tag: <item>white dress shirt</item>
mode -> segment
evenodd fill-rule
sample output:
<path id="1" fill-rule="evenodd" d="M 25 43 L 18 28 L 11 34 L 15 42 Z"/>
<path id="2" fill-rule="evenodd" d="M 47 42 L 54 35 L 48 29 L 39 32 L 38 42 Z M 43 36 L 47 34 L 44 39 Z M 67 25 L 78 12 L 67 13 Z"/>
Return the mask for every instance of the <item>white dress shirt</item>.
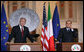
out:
<path id="1" fill-rule="evenodd" d="M 66 31 L 70 30 L 70 28 L 65 28 L 68 30 Z M 71 31 L 74 31 L 74 29 L 71 29 Z"/>
<path id="2" fill-rule="evenodd" d="M 21 31 L 22 33 L 22 27 L 23 26 L 19 25 Z M 24 31 L 24 26 L 23 29 Z"/>

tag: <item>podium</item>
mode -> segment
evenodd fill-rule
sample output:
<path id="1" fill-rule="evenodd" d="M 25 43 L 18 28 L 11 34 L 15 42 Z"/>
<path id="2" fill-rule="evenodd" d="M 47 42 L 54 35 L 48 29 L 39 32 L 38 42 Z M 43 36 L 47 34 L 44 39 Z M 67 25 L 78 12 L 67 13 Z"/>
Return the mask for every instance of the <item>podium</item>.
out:
<path id="1" fill-rule="evenodd" d="M 31 50 L 29 51 L 41 51 L 41 45 L 37 43 L 9 43 L 11 44 L 7 44 L 7 50 L 10 51 L 20 51 L 20 49 L 22 45 L 26 45 L 30 46 Z"/>
<path id="2" fill-rule="evenodd" d="M 73 51 L 71 49 L 72 45 L 76 44 L 80 45 L 81 49 L 80 51 L 83 51 L 83 43 L 73 42 L 66 42 L 64 43 L 60 43 L 56 44 L 57 46 L 57 51 Z"/>

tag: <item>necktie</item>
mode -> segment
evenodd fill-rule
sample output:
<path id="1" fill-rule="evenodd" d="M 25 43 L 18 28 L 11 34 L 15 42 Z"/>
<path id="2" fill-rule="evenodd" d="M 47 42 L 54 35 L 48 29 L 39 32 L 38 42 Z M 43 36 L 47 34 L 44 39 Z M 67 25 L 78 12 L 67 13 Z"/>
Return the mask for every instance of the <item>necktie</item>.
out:
<path id="1" fill-rule="evenodd" d="M 70 28 L 67 28 L 67 31 L 70 31 Z"/>
<path id="2" fill-rule="evenodd" d="M 68 31 L 70 31 L 70 28 L 68 28 Z"/>
<path id="3" fill-rule="evenodd" d="M 22 28 L 22 39 L 23 37 L 24 31 L 23 30 L 23 26 Z"/>

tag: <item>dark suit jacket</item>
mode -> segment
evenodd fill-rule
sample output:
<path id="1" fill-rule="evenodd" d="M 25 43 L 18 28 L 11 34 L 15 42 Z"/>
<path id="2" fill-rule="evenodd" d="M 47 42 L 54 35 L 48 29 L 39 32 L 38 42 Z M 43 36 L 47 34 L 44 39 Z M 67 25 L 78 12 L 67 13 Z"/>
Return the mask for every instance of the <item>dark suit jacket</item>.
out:
<path id="1" fill-rule="evenodd" d="M 28 28 L 24 26 L 24 34 L 22 39 L 22 36 L 21 31 L 19 25 L 16 25 L 18 26 L 14 26 L 12 29 L 11 34 L 9 37 L 8 42 L 10 42 L 13 37 L 15 38 L 14 43 L 26 43 L 26 37 L 28 37 L 32 43 L 34 41 L 33 37 L 29 34 L 29 32 Z"/>
<path id="2" fill-rule="evenodd" d="M 74 29 L 74 31 L 69 30 L 71 31 L 67 31 L 66 27 L 61 29 L 60 28 L 59 34 L 57 40 L 60 41 L 61 40 L 63 42 L 74 42 L 74 38 L 77 38 L 78 36 L 78 30 L 76 29 Z"/>

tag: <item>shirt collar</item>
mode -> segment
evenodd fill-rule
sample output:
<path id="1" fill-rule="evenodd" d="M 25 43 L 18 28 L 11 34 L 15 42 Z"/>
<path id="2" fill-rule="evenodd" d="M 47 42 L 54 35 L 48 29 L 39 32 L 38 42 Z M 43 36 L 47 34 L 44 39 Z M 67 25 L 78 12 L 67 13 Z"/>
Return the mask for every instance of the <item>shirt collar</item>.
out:
<path id="1" fill-rule="evenodd" d="M 69 30 L 71 29 L 66 27 L 67 30 Z"/>
<path id="2" fill-rule="evenodd" d="M 19 23 L 20 30 L 22 27 Z M 23 25 L 23 29 L 24 31 L 24 27 Z"/>

